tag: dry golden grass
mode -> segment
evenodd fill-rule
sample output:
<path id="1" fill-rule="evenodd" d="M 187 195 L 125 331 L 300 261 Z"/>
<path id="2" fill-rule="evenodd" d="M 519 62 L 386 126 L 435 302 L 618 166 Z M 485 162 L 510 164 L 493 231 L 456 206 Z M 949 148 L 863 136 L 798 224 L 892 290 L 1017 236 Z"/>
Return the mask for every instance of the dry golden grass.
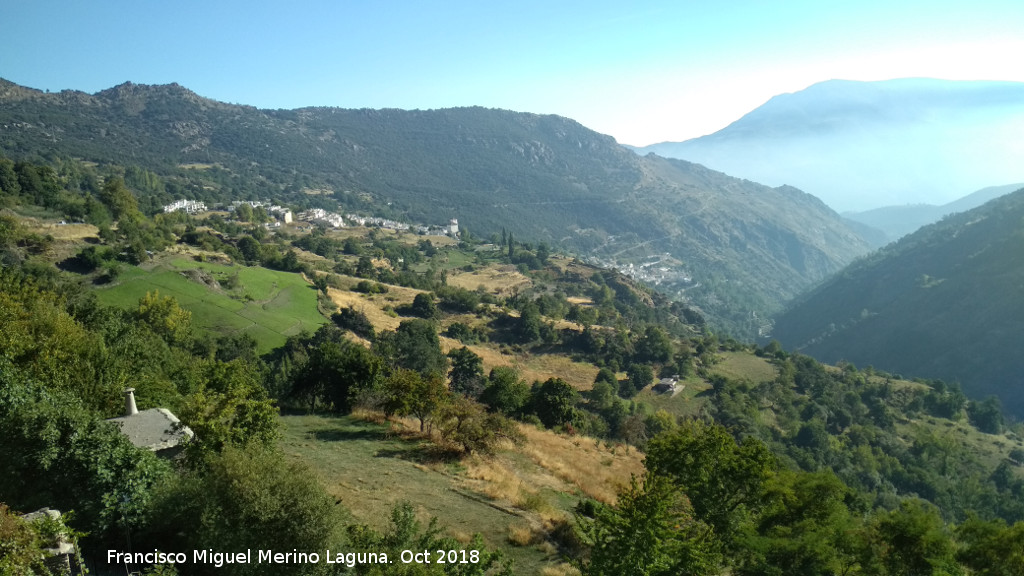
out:
<path id="1" fill-rule="evenodd" d="M 566 299 L 570 304 L 577 304 L 582 306 L 584 305 L 588 306 L 593 305 L 593 300 L 588 297 L 583 297 L 573 296 Z"/>
<path id="2" fill-rule="evenodd" d="M 383 309 L 382 300 L 378 302 L 374 301 L 369 295 L 331 288 L 328 288 L 328 297 L 341 307 L 350 307 L 365 314 L 375 330 L 396 330 L 402 318 L 389 316 Z M 373 295 L 378 297 L 381 295 Z"/>
<path id="3" fill-rule="evenodd" d="M 518 289 L 522 289 L 530 286 L 533 282 L 514 267 L 510 265 L 502 266 L 490 266 L 481 270 L 466 272 L 449 276 L 447 281 L 449 285 L 469 290 L 475 290 L 481 286 L 490 293 L 498 295 L 507 294 L 512 294 Z"/>
<path id="4" fill-rule="evenodd" d="M 565 356 L 548 354 L 516 354 L 504 353 L 489 344 L 475 344 L 466 346 L 481 358 L 485 373 L 498 366 L 514 367 L 527 382 L 538 381 L 542 382 L 553 377 L 561 378 L 578 390 L 590 390 L 599 369 L 591 364 L 576 362 Z M 440 340 L 442 351 L 447 352 L 464 346 L 461 342 L 441 335 Z"/>
<path id="5" fill-rule="evenodd" d="M 531 545 L 537 541 L 537 536 L 530 526 L 519 523 L 514 523 L 509 525 L 508 532 L 508 540 L 512 545 L 521 547 Z"/>
<path id="6" fill-rule="evenodd" d="M 328 288 L 328 295 L 332 301 L 341 307 L 351 307 L 364 313 L 376 330 L 395 330 L 400 324 L 403 318 L 396 316 L 392 316 L 383 309 L 387 306 L 394 307 L 411 304 L 417 294 L 423 291 L 399 286 L 387 285 L 388 292 L 384 294 L 367 294 L 332 288 Z M 355 285 L 358 280 L 350 277 L 341 276 L 342 283 L 351 286 Z"/>
<path id="7" fill-rule="evenodd" d="M 531 458 L 537 465 L 553 474 L 557 478 L 574 486 L 590 497 L 608 504 L 614 503 L 620 488 L 628 483 L 631 476 L 643 474 L 642 455 L 634 448 L 624 445 L 608 448 L 591 438 L 564 436 L 525 425 L 520 425 L 520 430 L 527 439 L 520 451 Z"/>
<path id="8" fill-rule="evenodd" d="M 543 568 L 540 573 L 540 576 L 580 576 L 581 572 L 575 567 L 567 563 L 563 563 L 556 566 L 548 566 Z"/>
<path id="9" fill-rule="evenodd" d="M 41 222 L 33 218 L 28 218 L 23 220 L 27 229 L 43 235 L 49 235 L 58 241 L 62 241 L 81 240 L 85 238 L 94 237 L 98 236 L 98 228 L 90 224 L 67 224 L 61 225 L 57 223 Z"/>

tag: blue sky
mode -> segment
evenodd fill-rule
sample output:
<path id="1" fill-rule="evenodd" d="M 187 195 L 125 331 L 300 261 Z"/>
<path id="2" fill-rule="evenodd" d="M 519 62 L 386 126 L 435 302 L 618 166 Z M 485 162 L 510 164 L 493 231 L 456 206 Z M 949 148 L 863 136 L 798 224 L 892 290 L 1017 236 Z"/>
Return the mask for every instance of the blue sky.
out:
<path id="1" fill-rule="evenodd" d="M 603 1 L 369 1 L 330 0 L 275 2 L 260 0 L 0 0 L 4 23 L 0 37 L 0 77 L 37 89 L 98 91 L 126 81 L 151 84 L 177 82 L 206 97 L 264 108 L 312 106 L 428 108 L 474 105 L 568 116 L 621 142 L 638 145 L 694 137 L 720 129 L 773 96 L 833 78 L 872 80 L 909 76 L 1024 81 L 1024 2 L 988 0 L 972 2 L 826 1 Z"/>

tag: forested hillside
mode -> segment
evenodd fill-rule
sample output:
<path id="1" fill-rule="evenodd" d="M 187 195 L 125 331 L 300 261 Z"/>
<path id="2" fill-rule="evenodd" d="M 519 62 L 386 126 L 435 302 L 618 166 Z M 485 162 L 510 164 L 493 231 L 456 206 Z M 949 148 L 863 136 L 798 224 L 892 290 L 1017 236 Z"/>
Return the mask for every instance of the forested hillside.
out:
<path id="1" fill-rule="evenodd" d="M 42 573 L 45 541 L 60 533 L 77 540 L 92 574 L 124 572 L 106 550 L 185 552 L 187 562 L 134 562 L 129 569 L 164 574 L 383 574 L 696 574 L 1006 574 L 1024 573 L 1024 427 L 1005 422 L 996 402 L 970 402 L 955 386 L 844 364 L 832 368 L 774 343 L 759 347 L 714 335 L 698 313 L 611 270 L 598 269 L 503 233 L 496 244 L 369 228 L 334 230 L 297 225 L 267 227 L 255 212 L 144 215 L 118 167 L 81 166 L 65 175 L 46 164 L 0 162 L 0 506 L 0 570 Z M 135 387 L 140 408 L 167 407 L 196 434 L 178 458 L 165 459 L 135 445 L 106 419 L 123 413 L 123 389 Z M 197 564 L 192 550 L 228 553 L 248 548 L 281 552 L 363 554 L 337 562 Z M 466 563 L 403 564 L 395 560 L 408 549 L 465 551 Z M 47 505 L 67 512 L 59 521 L 39 523 L 19 515 Z M 96 178 L 98 193 L 79 187 L 82 174 Z M 67 224 L 79 210 L 98 224 Z M 394 564 L 371 563 L 370 553 L 385 554 Z"/>
<path id="2" fill-rule="evenodd" d="M 207 100 L 180 86 L 121 85 L 94 95 L 68 91 L 49 95 L 0 80 L 0 150 L 15 160 L 77 159 L 102 164 L 113 162 L 135 167 L 125 179 L 141 193 L 143 212 L 182 197 L 212 201 L 278 198 L 302 205 L 364 210 L 417 222 L 440 223 L 454 217 L 477 236 L 487 237 L 504 229 L 532 242 L 542 241 L 613 267 L 656 263 L 668 271 L 662 289 L 701 308 L 716 327 L 751 339 L 783 302 L 867 251 L 868 245 L 825 205 L 791 187 L 775 189 L 740 180 L 681 161 L 637 157 L 606 136 L 597 134 L 566 118 L 475 108 L 422 111 L 337 109 L 263 110 Z"/>
<path id="3" fill-rule="evenodd" d="M 1024 301 L 1020 296 L 1024 281 L 1022 220 L 1024 216 L 1024 191 L 1018 191 L 924 228 L 854 264 L 806 296 L 778 318 L 773 335 L 786 345 L 829 363 L 844 359 L 860 365 L 960 383 L 971 397 L 998 396 L 1009 411 L 1024 416 L 1024 358 L 1018 349 L 1024 335 Z"/>

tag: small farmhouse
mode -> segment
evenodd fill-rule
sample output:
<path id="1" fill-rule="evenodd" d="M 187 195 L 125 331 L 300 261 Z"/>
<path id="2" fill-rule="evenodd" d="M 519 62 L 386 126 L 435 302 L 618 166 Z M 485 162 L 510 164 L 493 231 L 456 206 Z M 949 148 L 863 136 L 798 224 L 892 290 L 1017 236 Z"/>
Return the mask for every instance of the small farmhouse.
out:
<path id="1" fill-rule="evenodd" d="M 137 408 L 134 396 L 134 388 L 126 388 L 125 393 L 125 415 L 107 420 L 120 426 L 121 431 L 135 446 L 155 452 L 158 456 L 170 458 L 178 454 L 183 448 L 185 443 L 194 437 L 193 431 L 186 426 L 182 425 L 178 418 L 167 409 L 159 408 L 148 409 L 140 412 Z"/>

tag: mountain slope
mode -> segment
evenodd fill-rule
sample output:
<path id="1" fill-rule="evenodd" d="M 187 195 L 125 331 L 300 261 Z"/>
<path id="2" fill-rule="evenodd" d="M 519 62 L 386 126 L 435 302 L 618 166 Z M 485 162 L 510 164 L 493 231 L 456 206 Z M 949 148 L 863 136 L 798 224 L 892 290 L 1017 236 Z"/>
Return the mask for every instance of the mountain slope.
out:
<path id="1" fill-rule="evenodd" d="M 1024 415 L 1024 358 L 1019 349 L 1024 337 L 1024 264 L 1020 258 L 1024 251 L 1024 189 L 926 227 L 856 263 L 810 293 L 777 319 L 774 336 L 788 347 L 799 349 L 829 363 L 842 359 L 891 371 L 961 382 L 966 392 L 976 396 L 998 394 L 1008 409 Z"/>
<path id="2" fill-rule="evenodd" d="M 966 82 L 923 79 L 906 79 L 877 82 L 825 81 L 795 93 L 780 95 L 714 134 L 682 142 L 668 142 L 637 149 L 642 155 L 648 152 L 695 161 L 724 172 L 771 185 L 792 184 L 821 198 L 830 206 L 841 211 L 861 211 L 888 205 L 949 202 L 966 190 L 978 189 L 996 182 L 1016 182 L 1024 179 L 1024 147 L 1017 136 L 1024 127 L 1024 83 L 998 82 Z"/>
<path id="3" fill-rule="evenodd" d="M 0 150 L 13 158 L 62 156 L 142 166 L 163 176 L 183 193 L 209 200 L 274 196 L 293 203 L 310 203 L 309 189 L 325 192 L 344 207 L 370 209 L 413 221 L 442 222 L 454 216 L 477 236 L 509 230 L 519 239 L 544 240 L 611 266 L 641 265 L 656 256 L 675 279 L 665 286 L 705 310 L 716 324 L 740 336 L 753 336 L 759 324 L 751 318 L 764 317 L 800 291 L 867 251 L 867 244 L 821 202 L 792 188 L 774 189 L 729 177 L 693 164 L 654 157 L 641 158 L 604 136 L 565 118 L 478 108 L 420 111 L 317 108 L 272 111 L 214 102 L 178 86 L 145 86 L 126 84 L 92 95 L 69 91 L 48 94 L 0 82 Z M 182 170 L 191 163 L 213 167 L 208 170 Z"/>
<path id="4" fill-rule="evenodd" d="M 928 204 L 888 206 L 861 212 L 842 214 L 846 218 L 885 232 L 887 241 L 896 240 L 928 224 L 935 222 L 949 214 L 965 211 L 981 205 L 993 199 L 1024 187 L 1024 183 L 988 187 L 974 192 L 957 200 L 940 206 Z"/>

